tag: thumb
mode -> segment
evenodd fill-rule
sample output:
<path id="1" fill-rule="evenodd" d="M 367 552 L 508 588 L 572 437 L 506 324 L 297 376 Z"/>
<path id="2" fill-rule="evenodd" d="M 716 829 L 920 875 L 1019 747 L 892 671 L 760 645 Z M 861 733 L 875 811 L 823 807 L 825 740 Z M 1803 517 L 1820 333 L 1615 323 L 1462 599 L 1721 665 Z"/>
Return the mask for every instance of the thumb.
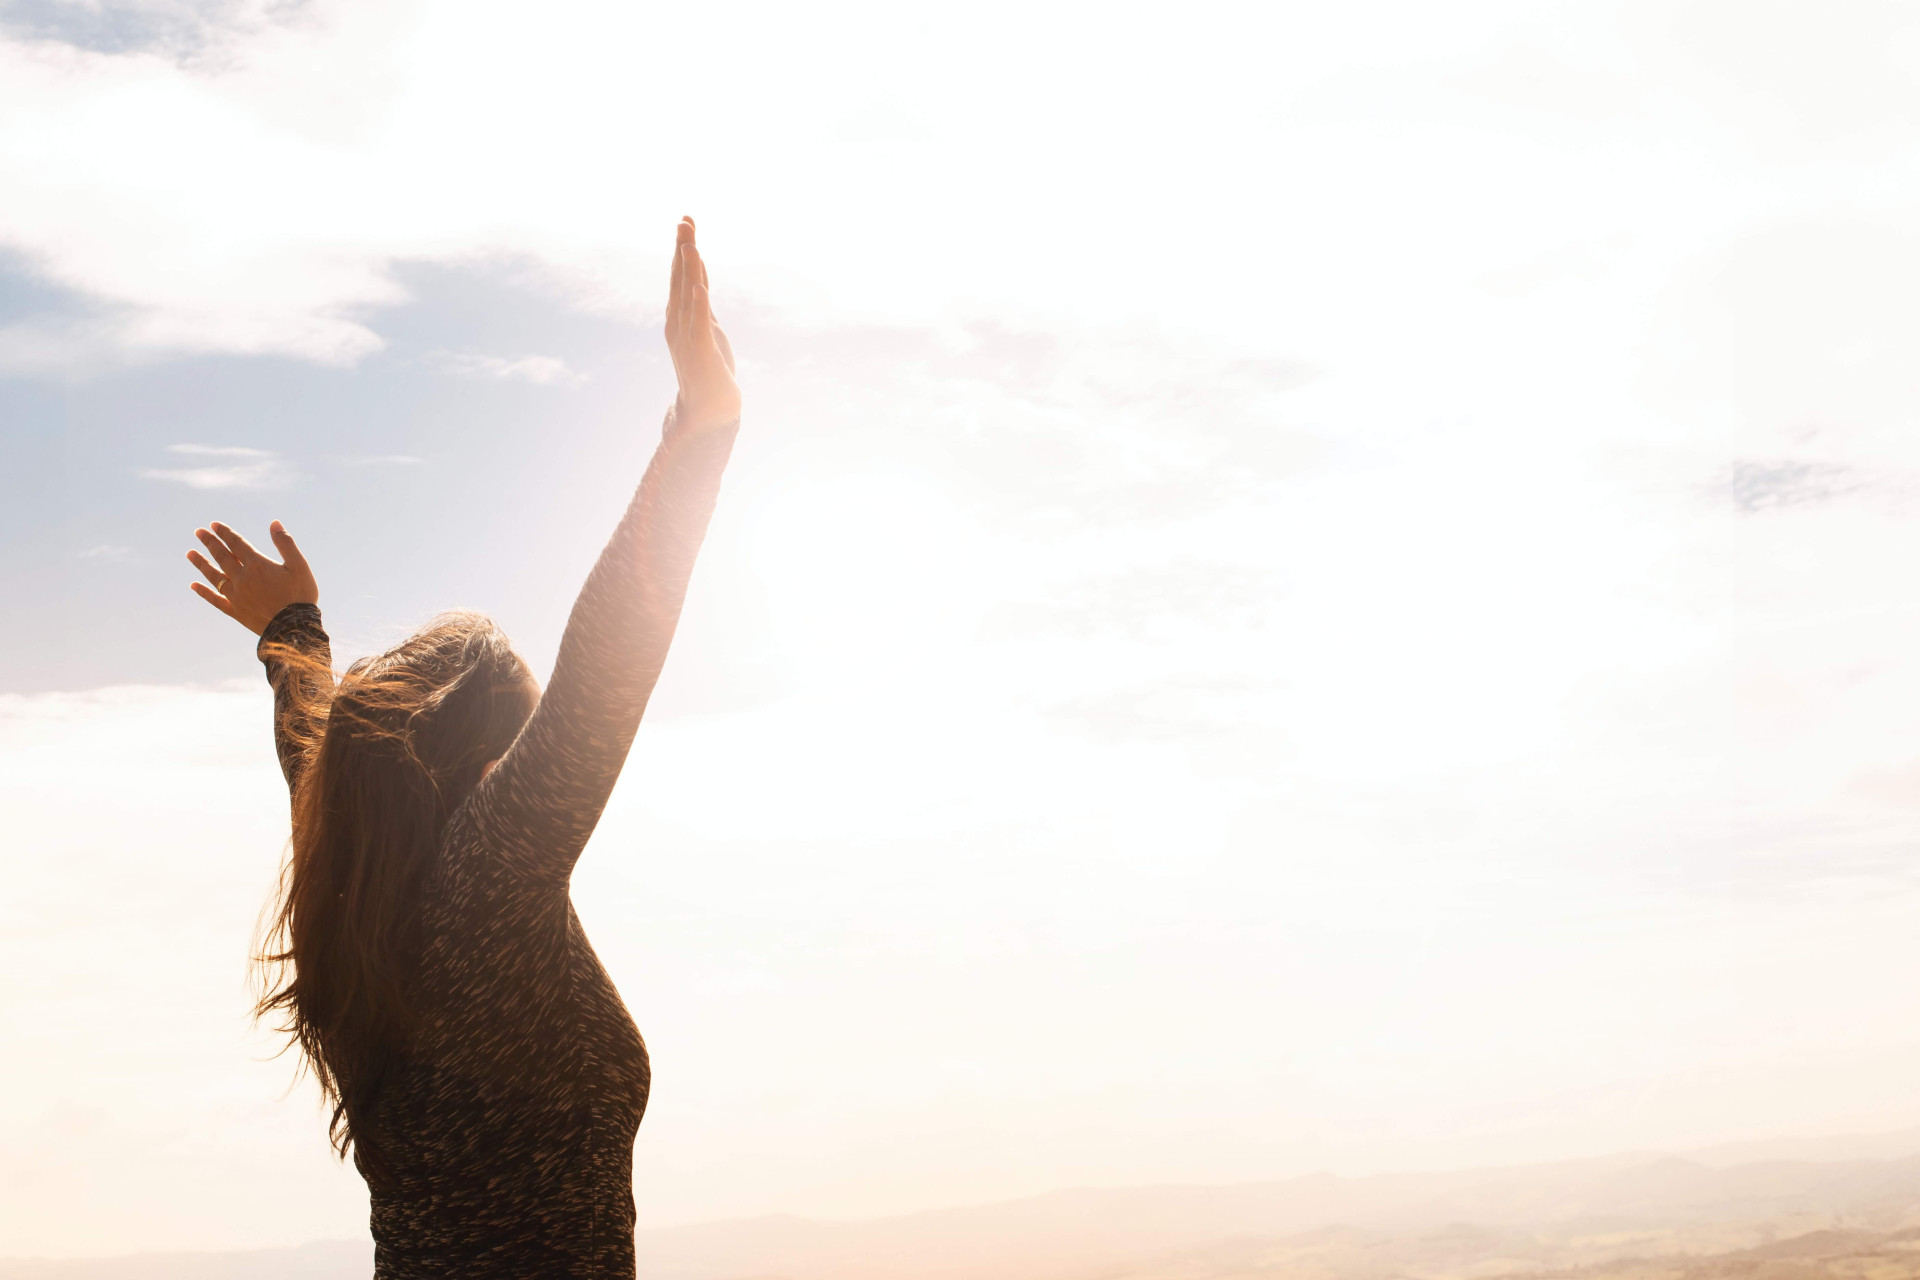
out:
<path id="1" fill-rule="evenodd" d="M 310 572 L 308 565 L 294 540 L 277 519 L 270 526 L 269 532 L 272 540 L 288 568 L 304 572 Z"/>

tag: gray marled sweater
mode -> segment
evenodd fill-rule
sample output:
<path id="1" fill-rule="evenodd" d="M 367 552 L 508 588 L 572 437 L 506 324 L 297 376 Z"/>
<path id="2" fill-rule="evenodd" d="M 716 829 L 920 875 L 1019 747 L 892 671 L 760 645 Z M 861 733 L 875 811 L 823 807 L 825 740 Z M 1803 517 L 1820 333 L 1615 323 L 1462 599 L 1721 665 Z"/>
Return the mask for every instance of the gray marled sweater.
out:
<path id="1" fill-rule="evenodd" d="M 412 997 L 419 1020 L 400 1071 L 381 1091 L 377 1117 L 395 1172 L 371 1189 L 377 1280 L 472 1280 L 634 1276 L 631 1151 L 649 1095 L 650 1061 L 639 1032 L 583 931 L 569 898 L 570 874 L 614 786 L 665 658 L 735 432 L 676 433 L 671 415 L 661 444 L 631 504 L 576 601 L 549 685 L 514 745 L 450 818 L 420 900 L 422 951 Z M 261 638 L 323 653 L 328 642 L 316 606 L 294 605 L 277 615 Z M 289 785 L 297 785 L 298 759 L 281 741 Z M 281 690 L 285 673 L 269 661 L 268 678 Z"/>

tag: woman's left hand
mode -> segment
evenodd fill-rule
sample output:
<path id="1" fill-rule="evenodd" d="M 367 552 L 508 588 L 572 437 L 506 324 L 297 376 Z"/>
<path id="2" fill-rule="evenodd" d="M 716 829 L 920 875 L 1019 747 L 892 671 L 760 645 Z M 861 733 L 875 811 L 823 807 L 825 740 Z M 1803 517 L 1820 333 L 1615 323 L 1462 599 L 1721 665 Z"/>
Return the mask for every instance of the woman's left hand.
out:
<path id="1" fill-rule="evenodd" d="M 695 243 L 695 228 L 692 218 L 683 218 L 678 227 L 665 325 L 666 338 L 680 387 L 674 416 L 677 431 L 729 426 L 740 418 L 741 396 L 734 372 L 734 358 L 728 339 L 713 317 L 706 270 Z"/>
<path id="2" fill-rule="evenodd" d="M 187 552 L 188 558 L 212 586 L 198 582 L 189 584 L 196 594 L 258 635 L 280 610 L 293 603 L 318 604 L 318 591 L 314 575 L 296 544 L 278 520 L 270 526 L 270 536 L 284 559 L 279 563 L 264 555 L 229 527 L 217 521 L 194 532 L 213 560 L 196 550 Z"/>

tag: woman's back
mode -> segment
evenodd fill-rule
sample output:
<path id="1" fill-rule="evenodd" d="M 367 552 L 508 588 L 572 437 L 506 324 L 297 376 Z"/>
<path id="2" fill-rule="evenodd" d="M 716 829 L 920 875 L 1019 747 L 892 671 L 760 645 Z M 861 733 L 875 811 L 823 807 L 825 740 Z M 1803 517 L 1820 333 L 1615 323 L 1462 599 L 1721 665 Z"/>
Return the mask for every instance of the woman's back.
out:
<path id="1" fill-rule="evenodd" d="M 528 883 L 505 865 L 473 822 L 455 820 L 422 897 L 422 947 L 416 991 L 418 1030 L 399 1070 L 381 1094 L 376 1115 L 389 1165 L 388 1176 L 369 1180 L 378 1275 L 385 1277 L 627 1276 L 633 1273 L 632 1147 L 648 1098 L 651 1071 L 642 1037 L 580 926 L 564 887 Z"/>

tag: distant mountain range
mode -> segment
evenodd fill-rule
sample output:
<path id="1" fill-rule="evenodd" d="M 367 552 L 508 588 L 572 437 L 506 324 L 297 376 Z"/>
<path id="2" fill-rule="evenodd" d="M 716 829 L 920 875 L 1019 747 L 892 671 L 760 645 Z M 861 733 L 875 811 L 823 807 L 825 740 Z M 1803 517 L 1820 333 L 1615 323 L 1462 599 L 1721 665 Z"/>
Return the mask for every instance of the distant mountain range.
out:
<path id="1" fill-rule="evenodd" d="M 1832 1159 L 1780 1157 L 1863 1151 L 1914 1151 L 1916 1135 L 1718 1149 L 1683 1156 L 1635 1154 L 1549 1165 L 1347 1178 L 1324 1174 L 1258 1184 L 1070 1190 L 1023 1200 L 857 1222 L 830 1222 L 780 1216 L 644 1231 L 638 1239 L 641 1280 L 1281 1280 L 1474 1280 L 1572 1275 L 1597 1280 L 1920 1280 L 1920 1154 Z M 366 1280 L 372 1270 L 369 1244 L 341 1241 L 281 1250 L 60 1260 L 0 1260 L 0 1280 Z"/>

